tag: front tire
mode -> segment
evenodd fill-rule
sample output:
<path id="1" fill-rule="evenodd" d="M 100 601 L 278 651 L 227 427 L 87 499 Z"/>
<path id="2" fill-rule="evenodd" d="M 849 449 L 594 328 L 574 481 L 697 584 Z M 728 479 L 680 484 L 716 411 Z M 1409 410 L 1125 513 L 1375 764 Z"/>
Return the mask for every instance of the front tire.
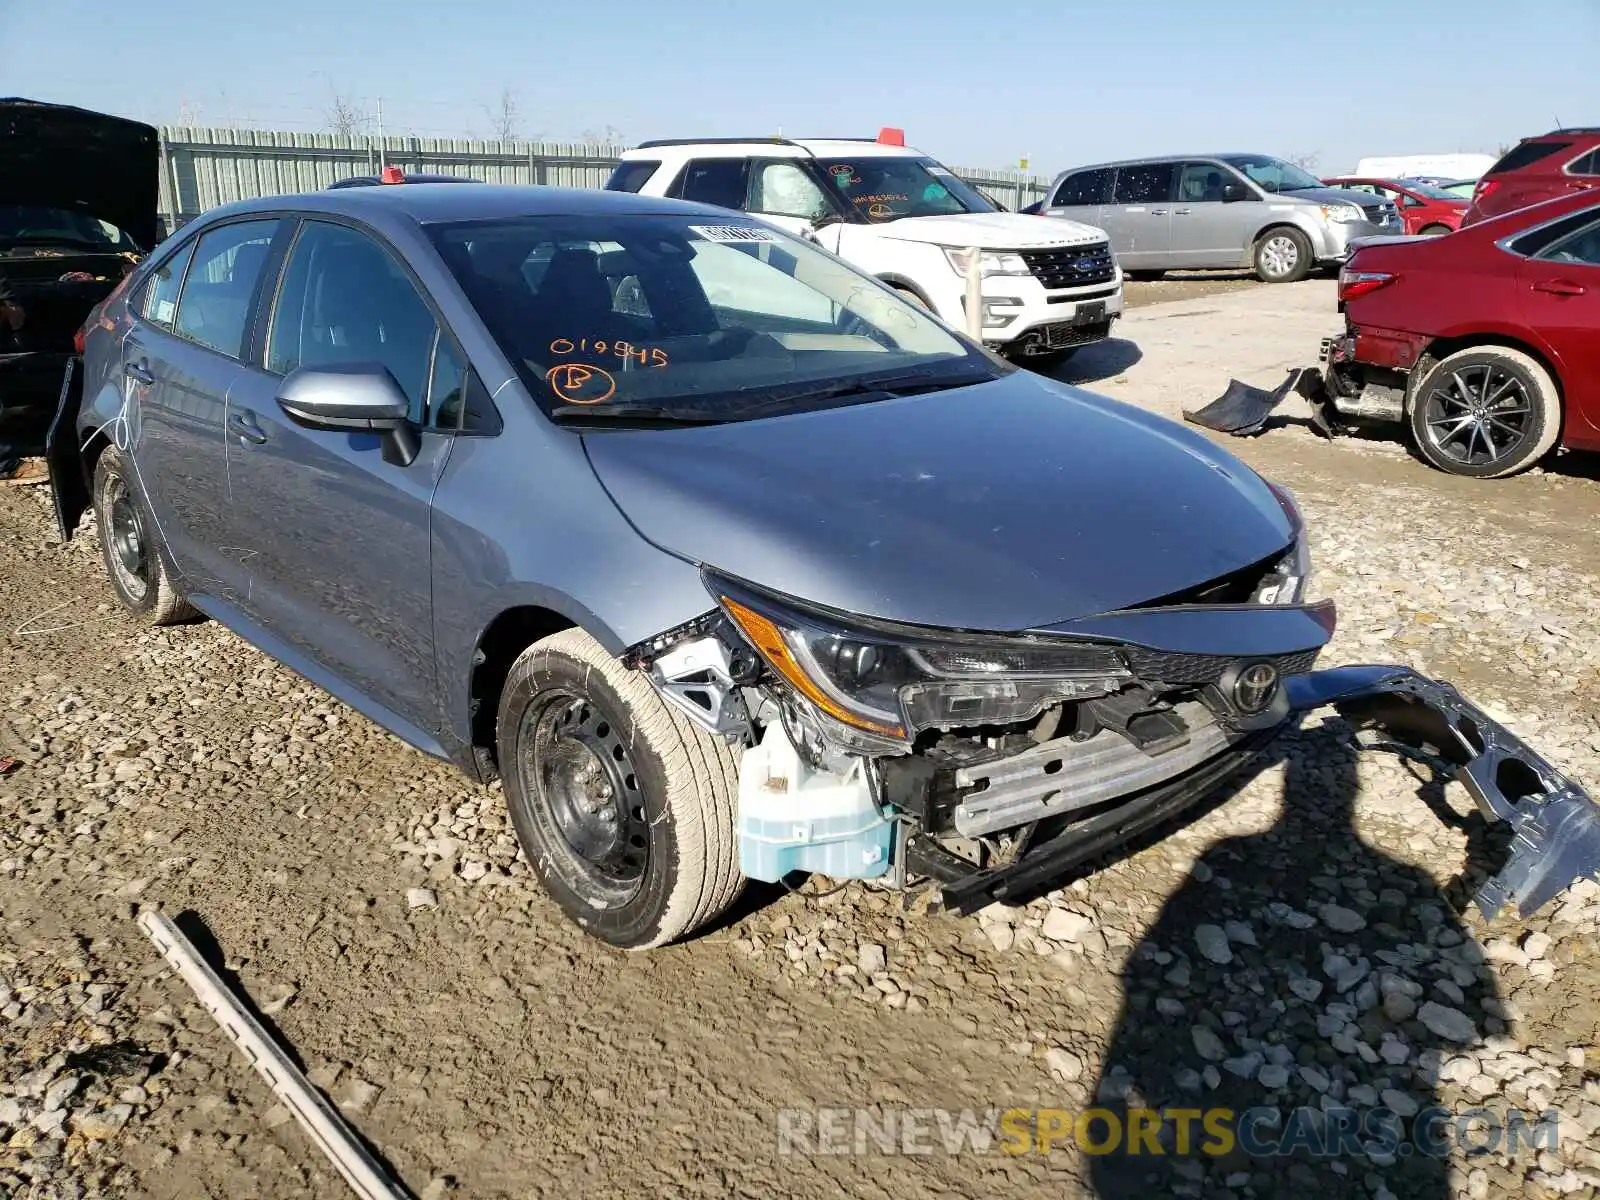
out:
<path id="1" fill-rule="evenodd" d="M 732 904 L 742 888 L 735 827 L 737 764 L 734 749 L 669 706 L 641 673 L 627 669 L 582 629 L 569 629 L 533 644 L 514 663 L 502 693 L 497 719 L 497 749 L 510 815 L 522 849 L 550 896 L 586 931 L 614 945 L 636 950 L 677 940 L 712 921 Z"/>
<path id="2" fill-rule="evenodd" d="M 1408 422 L 1417 452 L 1431 465 L 1448 473 L 1474 478 L 1501 478 L 1525 470 L 1544 457 L 1558 441 L 1562 422 L 1561 398 L 1553 379 L 1541 363 L 1521 351 L 1499 346 L 1480 346 L 1458 351 L 1434 365 L 1417 386 L 1409 404 Z"/>
<path id="3" fill-rule="evenodd" d="M 151 625 L 162 626 L 192 621 L 200 615 L 183 597 L 159 549 L 159 530 L 132 481 L 130 462 L 114 446 L 108 446 L 97 458 L 93 478 L 93 508 L 105 566 L 113 591 L 124 608 Z"/>
<path id="4" fill-rule="evenodd" d="M 1444 236 L 1453 232 L 1448 226 L 1440 224 L 1433 224 L 1425 227 L 1419 231 L 1419 235 L 1425 237 L 1435 237 Z"/>
<path id="5" fill-rule="evenodd" d="M 1254 250 L 1254 266 L 1257 277 L 1265 283 L 1291 283 L 1304 279 L 1315 265 L 1309 239 L 1298 229 L 1285 226 L 1268 229 L 1259 239 Z"/>

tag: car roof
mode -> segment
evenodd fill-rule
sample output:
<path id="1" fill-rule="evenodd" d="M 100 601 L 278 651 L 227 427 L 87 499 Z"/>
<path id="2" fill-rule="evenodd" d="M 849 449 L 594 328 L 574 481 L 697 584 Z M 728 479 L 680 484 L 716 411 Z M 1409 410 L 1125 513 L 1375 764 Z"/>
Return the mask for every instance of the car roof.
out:
<path id="1" fill-rule="evenodd" d="M 352 187 L 289 195 L 266 196 L 236 202 L 211 211 L 206 217 L 280 211 L 287 209 L 338 214 L 367 219 L 402 216 L 420 224 L 529 216 L 616 215 L 712 215 L 722 222 L 750 219 L 710 205 L 598 189 L 482 184 L 467 188 L 443 183 L 417 183 L 406 186 Z"/>
<path id="2" fill-rule="evenodd" d="M 781 158 L 820 157 L 895 157 L 926 158 L 925 154 L 914 147 L 895 145 L 864 138 L 805 138 L 754 137 L 746 138 L 666 139 L 645 142 L 621 155 L 623 161 L 657 160 L 670 155 L 674 157 L 777 157 Z"/>
<path id="3" fill-rule="evenodd" d="M 1170 162 L 1220 160 L 1238 157 L 1257 158 L 1278 157 L 1257 152 L 1241 151 L 1224 151 L 1220 152 L 1197 152 L 1143 156 L 1138 158 L 1084 164 L 1063 170 L 1058 175 L 1074 174 L 1086 170 L 1127 167 Z"/>

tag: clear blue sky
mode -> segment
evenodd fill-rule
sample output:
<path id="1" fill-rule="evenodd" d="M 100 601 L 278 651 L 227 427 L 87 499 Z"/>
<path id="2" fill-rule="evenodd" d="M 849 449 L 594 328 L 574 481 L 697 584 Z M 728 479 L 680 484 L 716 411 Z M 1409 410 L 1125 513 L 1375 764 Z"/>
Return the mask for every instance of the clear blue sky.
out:
<path id="1" fill-rule="evenodd" d="M 1493 149 L 1563 121 L 1600 123 L 1600 0 L 1276 0 L 1104 0 L 769 3 L 530 0 L 284 0 L 249 4 L 188 0 L 139 5 L 93 0 L 0 0 L 0 92 L 99 108 L 152 121 L 306 130 L 322 128 L 336 92 L 371 111 L 380 97 L 387 131 L 440 136 L 485 136 L 503 87 L 515 96 L 521 134 L 565 142 L 611 126 L 629 143 L 649 137 L 765 133 L 871 135 L 884 123 L 905 127 L 912 143 L 950 163 L 999 168 L 1027 153 L 1036 173 L 1106 157 L 1214 149 L 1318 154 L 1322 173 L 1351 168 L 1360 155 Z"/>

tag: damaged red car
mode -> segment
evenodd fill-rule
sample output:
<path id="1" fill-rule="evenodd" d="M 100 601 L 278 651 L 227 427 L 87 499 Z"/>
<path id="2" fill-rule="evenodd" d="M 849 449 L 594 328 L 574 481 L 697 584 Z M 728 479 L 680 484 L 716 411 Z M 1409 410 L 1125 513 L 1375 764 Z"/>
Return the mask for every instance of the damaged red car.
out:
<path id="1" fill-rule="evenodd" d="M 0 474 L 7 473 L 17 459 L 44 454 L 48 426 L 57 409 L 67 362 L 75 353 L 74 338 L 86 319 L 160 239 L 158 208 L 159 143 L 157 131 L 149 125 L 74 107 L 10 98 L 0 100 Z"/>
<path id="2" fill-rule="evenodd" d="M 1532 467 L 1558 446 L 1600 451 L 1600 190 L 1562 197 L 1465 228 L 1448 238 L 1378 239 L 1358 249 L 1340 273 L 1339 294 L 1346 330 L 1323 343 L 1325 402 L 1331 420 L 1403 422 L 1420 457 L 1443 471 L 1473 478 L 1499 478 Z"/>

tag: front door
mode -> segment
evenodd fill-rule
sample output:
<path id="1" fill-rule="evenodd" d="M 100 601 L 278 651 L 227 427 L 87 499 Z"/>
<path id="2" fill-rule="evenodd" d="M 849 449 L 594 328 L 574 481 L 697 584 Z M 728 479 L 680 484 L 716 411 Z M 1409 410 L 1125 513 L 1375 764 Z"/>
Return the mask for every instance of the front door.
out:
<path id="1" fill-rule="evenodd" d="M 1559 359 L 1565 388 L 1568 439 L 1594 446 L 1600 435 L 1600 333 L 1600 242 L 1600 210 L 1594 210 L 1592 223 L 1558 240 L 1523 262 L 1518 271 L 1523 323 L 1540 331 Z"/>
<path id="2" fill-rule="evenodd" d="M 138 317 L 123 342 L 124 418 L 106 432 L 120 445 L 130 445 L 139 485 L 145 491 L 160 536 L 192 592 L 226 597 L 228 576 L 226 467 L 224 449 L 225 406 L 228 392 L 241 373 L 240 362 L 263 269 L 281 222 L 269 218 L 224 224 L 207 231 L 156 270 L 138 301 Z"/>
<path id="3" fill-rule="evenodd" d="M 431 734 L 441 727 L 435 694 L 430 525 L 432 496 L 453 443 L 435 419 L 447 393 L 458 390 L 466 363 L 395 256 L 362 229 L 309 219 L 302 224 L 284 268 L 262 362 L 246 369 L 228 397 L 227 458 L 232 497 L 230 542 L 237 546 L 246 586 L 242 607 L 267 633 L 343 680 L 363 696 Z M 307 429 L 294 423 L 276 403 L 283 378 L 295 369 L 375 362 L 385 366 L 408 396 L 422 449 L 413 462 L 403 466 L 385 460 L 379 435 Z"/>
<path id="4" fill-rule="evenodd" d="M 1172 162 L 1118 167 L 1111 202 L 1104 210 L 1104 227 L 1124 268 L 1163 270 L 1175 265 L 1171 260 L 1171 212 L 1176 170 Z"/>
<path id="5" fill-rule="evenodd" d="M 1225 166 L 1211 162 L 1186 162 L 1180 166 L 1171 225 L 1172 259 L 1175 267 L 1222 268 L 1239 266 L 1250 244 L 1259 215 L 1247 201 L 1224 202 L 1224 188 L 1230 184 L 1243 185 L 1237 176 Z"/>

